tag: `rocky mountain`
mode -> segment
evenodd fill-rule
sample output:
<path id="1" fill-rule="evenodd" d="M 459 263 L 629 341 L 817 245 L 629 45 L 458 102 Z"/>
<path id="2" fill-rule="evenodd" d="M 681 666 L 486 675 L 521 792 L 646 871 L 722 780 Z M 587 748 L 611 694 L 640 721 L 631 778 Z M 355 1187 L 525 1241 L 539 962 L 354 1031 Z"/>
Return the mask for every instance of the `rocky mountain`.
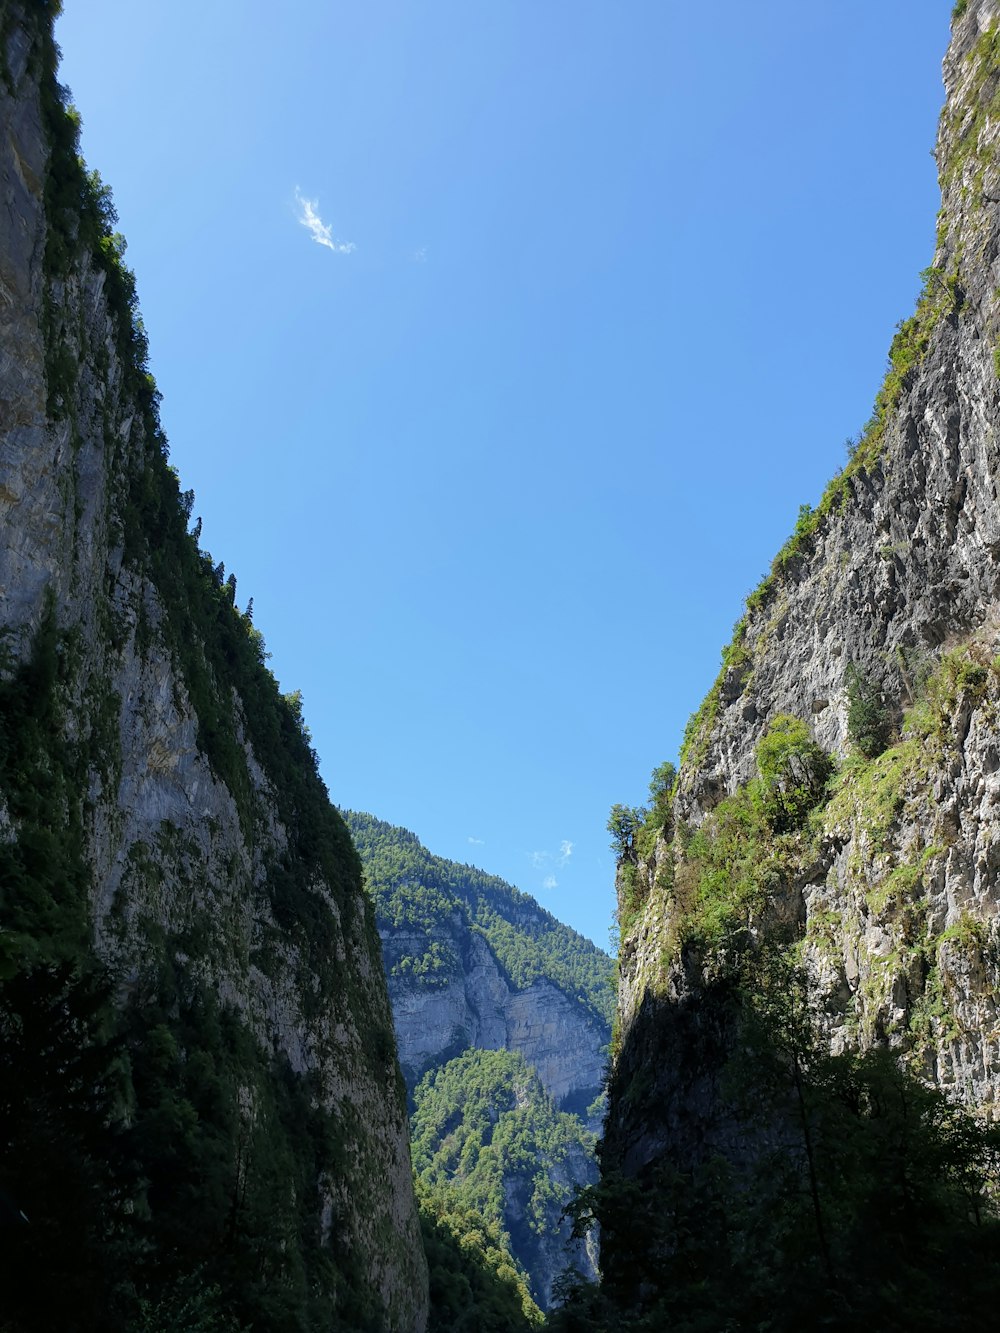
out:
<path id="1" fill-rule="evenodd" d="M 235 584 L 187 532 L 191 505 L 168 461 L 136 298 L 108 189 L 79 160 L 78 120 L 56 80 L 55 2 L 6 0 L 0 8 L 0 863 L 0 1056 L 0 1180 L 6 1205 L 32 1218 L 31 1236 L 15 1228 L 4 1247 L 5 1328 L 349 1328 L 422 1329 L 426 1319 L 427 1275 L 412 1185 L 405 1108 L 374 919 L 348 832 L 326 795 L 295 697 L 283 697 L 266 667 L 261 634 L 235 603 Z"/>
<path id="2" fill-rule="evenodd" d="M 603 1267 L 623 1327 L 737 1327 L 802 1328 L 823 1312 L 830 1327 L 974 1328 L 997 1296 L 1000 1256 L 995 1218 L 996 1144 L 988 1128 L 1000 1095 L 1000 776 L 1000 215 L 1000 4 L 959 0 L 944 69 L 947 96 L 936 147 L 942 193 L 935 252 L 915 314 L 899 326 L 871 420 L 815 510 L 808 507 L 736 626 L 718 678 L 688 729 L 674 789 L 637 811 L 618 807 L 621 982 L 601 1196 L 592 1201 L 604 1224 Z M 711 1277 L 721 1270 L 743 1288 L 744 1304 L 735 1308 Z"/>
<path id="3" fill-rule="evenodd" d="M 528 895 L 474 867 L 444 860 L 426 851 L 414 834 L 365 814 L 345 811 L 374 901 L 388 979 L 401 1065 L 411 1092 L 422 1075 L 470 1048 L 509 1050 L 523 1056 L 557 1106 L 583 1116 L 601 1093 L 614 1001 L 612 960 L 592 943 L 558 921 Z"/>
<path id="4" fill-rule="evenodd" d="M 374 898 L 402 1067 L 411 1099 L 415 1171 L 423 1186 L 478 1212 L 498 1228 L 543 1310 L 552 1304 L 554 1282 L 569 1262 L 589 1277 L 597 1271 L 593 1246 L 572 1239 L 564 1210 L 576 1189 L 596 1182 L 595 1137 L 603 1110 L 602 1088 L 613 1001 L 613 963 L 607 955 L 546 912 L 532 899 L 493 875 L 431 855 L 412 833 L 364 814 L 345 812 Z"/>

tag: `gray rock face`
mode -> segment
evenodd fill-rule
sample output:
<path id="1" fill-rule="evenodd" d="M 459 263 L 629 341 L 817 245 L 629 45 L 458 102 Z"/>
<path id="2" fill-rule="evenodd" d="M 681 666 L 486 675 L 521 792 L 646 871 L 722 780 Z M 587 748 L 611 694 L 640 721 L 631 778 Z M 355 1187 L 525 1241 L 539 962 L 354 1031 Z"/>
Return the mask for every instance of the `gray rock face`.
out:
<path id="1" fill-rule="evenodd" d="M 389 987 L 400 1061 L 408 1086 L 412 1088 L 427 1069 L 438 1066 L 468 1047 L 511 1050 L 521 1055 L 537 1071 L 545 1089 L 559 1108 L 583 1113 L 601 1092 L 608 1032 L 556 985 L 540 979 L 521 991 L 511 986 L 486 940 L 456 913 L 441 933 L 439 942 L 450 944 L 461 959 L 461 972 L 442 985 L 431 987 L 416 980 L 391 974 L 392 962 L 401 952 L 423 950 L 427 937 L 398 934 L 380 925 L 383 950 L 390 972 Z"/>
<path id="2" fill-rule="evenodd" d="M 1000 1090 L 997 996 L 1000 992 L 998 652 L 1000 648 L 1000 381 L 996 351 L 1000 329 L 1000 120 L 993 102 L 1000 80 L 995 43 L 1000 17 L 997 0 L 982 0 L 957 16 L 944 68 L 947 96 L 936 147 L 943 191 L 936 254 L 917 324 L 901 333 L 881 421 L 812 527 L 775 567 L 770 584 L 756 597 L 686 745 L 674 813 L 678 828 L 701 827 L 716 805 L 757 775 L 755 751 L 770 722 L 784 713 L 806 721 L 821 747 L 842 759 L 852 751 L 848 730 L 848 663 L 881 692 L 899 743 L 861 774 L 845 773 L 809 857 L 775 889 L 766 911 L 748 924 L 762 934 L 776 920 L 796 926 L 817 994 L 825 1002 L 832 1048 L 886 1041 L 917 1061 L 928 1078 L 994 1114 Z M 620 1020 L 628 1050 L 616 1066 L 611 1122 L 618 1162 L 637 1171 L 669 1143 L 695 1142 L 718 1106 L 712 1051 L 726 1046 L 704 975 L 688 975 L 678 958 L 666 969 L 679 898 L 663 886 L 684 862 L 684 847 L 661 839 L 652 858 L 637 869 L 648 895 L 621 948 Z"/>
<path id="3" fill-rule="evenodd" d="M 976 53 L 976 41 L 998 18 L 993 3 L 971 7 L 958 23 L 944 66 L 947 94 L 936 150 L 942 181 L 942 210 L 928 299 L 941 308 L 920 365 L 909 375 L 885 427 L 883 447 L 871 464 L 847 475 L 842 508 L 832 507 L 782 574 L 764 604 L 746 616 L 745 660 L 720 676 L 717 709 L 700 735 L 698 762 L 684 767 L 680 814 L 693 818 L 754 775 L 754 750 L 769 721 L 780 712 L 810 720 L 816 739 L 828 750 L 843 753 L 847 743 L 845 670 L 849 661 L 883 687 L 898 716 L 910 701 L 921 666 L 988 619 L 1000 595 L 1000 508 L 997 503 L 1000 385 L 993 354 L 1000 308 L 1000 235 L 996 219 L 1000 169 L 994 159 L 1000 119 L 980 112 L 997 79 Z"/>
<path id="4" fill-rule="evenodd" d="M 485 938 L 473 930 L 463 912 L 454 912 L 431 934 L 391 930 L 379 922 L 401 1067 L 411 1094 L 424 1073 L 439 1068 L 469 1048 L 512 1051 L 523 1057 L 557 1107 L 580 1116 L 593 1134 L 600 1131 L 599 1116 L 585 1114 L 602 1090 L 608 1031 L 550 980 L 537 980 L 522 990 L 514 989 Z M 570 1263 L 589 1279 L 597 1277 L 596 1237 L 571 1242 L 569 1220 L 560 1217 L 562 1203 L 577 1188 L 597 1181 L 596 1158 L 580 1147 L 558 1162 L 540 1164 L 554 1186 L 556 1204 L 546 1209 L 546 1225 L 537 1231 L 526 1224 L 531 1175 L 520 1160 L 511 1162 L 506 1187 L 505 1226 L 512 1239 L 512 1252 L 528 1274 L 535 1299 L 543 1310 L 551 1308 L 555 1280 Z M 436 942 L 443 954 L 461 959 L 460 971 L 444 983 L 430 986 L 418 979 L 394 974 L 394 963 L 401 957 L 422 955 L 430 942 Z"/>
<path id="5" fill-rule="evenodd" d="M 581 1114 L 599 1093 L 603 1085 L 605 1043 L 601 1043 L 592 1026 L 581 1023 L 578 1010 L 562 991 L 549 982 L 539 981 L 522 991 L 513 993 L 506 1009 L 507 1032 L 506 1047 L 524 1056 L 528 1063 L 536 1069 L 546 1089 L 560 1107 L 578 1109 Z"/>
<path id="6" fill-rule="evenodd" d="M 390 978 L 390 995 L 401 1066 L 408 1084 L 412 1088 L 426 1069 L 438 1065 L 467 1048 L 501 1049 L 506 1043 L 504 1008 L 511 994 L 484 939 L 469 932 L 460 914 L 455 912 L 441 934 L 461 957 L 461 972 L 442 985 L 430 987 L 397 975 Z M 424 951 L 426 935 L 408 931 L 394 932 L 383 923 L 379 930 L 386 961 Z"/>
<path id="7" fill-rule="evenodd" d="M 582 1240 L 572 1239 L 570 1219 L 561 1216 L 561 1207 L 548 1207 L 549 1226 L 539 1234 L 529 1232 L 528 1224 L 530 1196 L 524 1180 L 509 1179 L 505 1184 L 504 1216 L 508 1232 L 516 1238 L 517 1256 L 532 1278 L 532 1290 L 539 1307 L 546 1312 L 553 1308 L 556 1281 L 569 1265 L 591 1282 L 598 1277 L 598 1238 L 592 1231 Z M 562 1160 L 545 1164 L 557 1199 L 571 1198 L 574 1191 L 581 1186 L 597 1184 L 598 1176 L 597 1162 L 593 1154 L 578 1148 L 567 1154 Z"/>
<path id="8" fill-rule="evenodd" d="M 582 1114 L 601 1092 L 611 1024 L 613 964 L 601 950 L 550 915 L 535 900 L 493 875 L 431 854 L 412 833 L 362 813 L 347 811 L 344 816 L 354 837 L 374 900 L 402 1067 L 410 1092 L 425 1071 L 443 1064 L 467 1049 L 508 1050 L 523 1055 L 559 1108 Z"/>
<path id="9" fill-rule="evenodd" d="M 106 276 L 80 241 L 59 273 L 46 271 L 48 149 L 40 101 L 36 16 L 14 0 L 4 10 L 6 78 L 0 80 L 0 596 L 5 680 L 32 655 L 40 628 L 51 615 L 64 644 L 61 697 L 66 742 L 88 747 L 87 789 L 74 794 L 72 808 L 79 811 L 94 946 L 120 977 L 124 1002 L 144 967 L 168 949 L 243 1017 L 268 1056 L 286 1057 L 293 1070 L 311 1075 L 324 1106 L 352 1128 L 346 1175 L 322 1183 L 324 1227 L 334 1210 L 391 1327 L 405 1333 L 425 1326 L 427 1280 L 412 1189 L 405 1115 L 392 1062 L 364 1044 L 389 1031 L 390 1015 L 375 930 L 356 870 L 351 888 L 315 880 L 303 886 L 334 934 L 339 984 L 333 988 L 317 973 L 300 937 L 277 922 L 267 879 L 289 845 L 292 829 L 279 815 L 275 783 L 242 727 L 244 703 L 227 681 L 214 680 L 220 707 L 230 709 L 242 792 L 233 791 L 206 756 L 190 688 L 170 637 L 164 602 L 141 557 L 125 555 L 123 510 L 130 483 L 158 448 L 126 378 L 119 352 L 119 324 L 105 292 Z M 71 371 L 54 409 L 50 360 L 55 338 Z M 12 844 L 21 832 L 7 793 L 0 794 L 0 837 Z M 187 958 L 173 942 L 198 928 L 199 956 Z"/>

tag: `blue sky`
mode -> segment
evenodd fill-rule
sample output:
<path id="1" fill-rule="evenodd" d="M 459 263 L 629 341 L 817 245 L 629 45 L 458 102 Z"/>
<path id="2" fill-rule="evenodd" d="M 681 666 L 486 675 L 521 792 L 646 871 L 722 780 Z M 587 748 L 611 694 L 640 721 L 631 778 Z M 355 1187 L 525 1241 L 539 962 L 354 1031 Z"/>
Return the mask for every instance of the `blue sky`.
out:
<path id="1" fill-rule="evenodd" d="M 251 597 L 283 689 L 299 689 L 333 800 L 413 829 L 433 851 L 502 874 L 601 945 L 608 943 L 614 873 L 604 825 L 612 802 L 640 802 L 653 766 L 676 755 L 684 725 L 715 677 L 721 647 L 803 502 L 815 502 L 871 408 L 895 323 L 910 313 L 932 246 L 938 199 L 932 158 L 950 7 L 944 0 L 778 0 L 679 5 L 670 0 L 354 0 L 271 0 L 68 0 L 58 30 L 66 81 L 84 118 L 84 153 L 113 188 L 136 275 L 173 459 L 204 520 L 202 544 L 238 578 L 238 603 Z"/>

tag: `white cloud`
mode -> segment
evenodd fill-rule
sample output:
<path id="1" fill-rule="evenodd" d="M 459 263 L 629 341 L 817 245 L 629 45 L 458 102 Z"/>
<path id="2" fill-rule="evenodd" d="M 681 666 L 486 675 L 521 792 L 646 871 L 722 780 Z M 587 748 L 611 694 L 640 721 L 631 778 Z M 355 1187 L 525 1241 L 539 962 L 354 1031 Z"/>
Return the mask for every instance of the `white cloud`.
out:
<path id="1" fill-rule="evenodd" d="M 421 246 L 414 251 L 412 255 L 413 262 L 420 263 L 425 263 L 427 260 L 427 246 Z"/>
<path id="2" fill-rule="evenodd" d="M 553 890 L 558 887 L 558 882 L 555 876 L 550 874 L 543 880 L 542 888 L 546 890 Z"/>
<path id="3" fill-rule="evenodd" d="M 471 845 L 481 846 L 485 845 L 485 840 L 469 835 L 466 841 Z"/>
<path id="4" fill-rule="evenodd" d="M 332 226 L 324 223 L 318 211 L 318 201 L 305 198 L 296 186 L 295 198 L 300 210 L 298 220 L 309 232 L 312 238 L 316 243 L 329 249 L 335 253 L 346 254 L 351 253 L 355 248 L 354 243 L 337 241 L 332 237 Z"/>
<path id="5" fill-rule="evenodd" d="M 566 866 L 571 858 L 574 847 L 573 842 L 567 839 L 562 839 L 559 845 L 559 849 L 557 853 L 545 850 L 538 850 L 526 853 L 531 865 L 538 870 L 549 870 Z"/>

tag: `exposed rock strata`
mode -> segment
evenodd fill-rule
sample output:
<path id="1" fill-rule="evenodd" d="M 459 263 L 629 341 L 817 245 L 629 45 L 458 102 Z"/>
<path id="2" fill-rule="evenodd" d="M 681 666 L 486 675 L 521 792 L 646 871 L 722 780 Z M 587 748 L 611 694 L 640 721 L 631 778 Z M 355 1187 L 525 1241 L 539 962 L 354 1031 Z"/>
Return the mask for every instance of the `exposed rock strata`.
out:
<path id="1" fill-rule="evenodd" d="M 427 1069 L 437 1066 L 467 1048 L 507 1049 L 522 1055 L 537 1072 L 546 1090 L 560 1108 L 582 1113 L 601 1092 L 608 1032 L 552 982 L 539 979 L 521 991 L 512 986 L 485 939 L 457 912 L 434 933 L 439 943 L 450 945 L 461 959 L 461 971 L 442 985 L 431 988 L 405 976 L 390 975 L 389 986 L 401 1066 L 411 1089 Z M 388 971 L 399 954 L 426 947 L 427 937 L 396 933 L 382 921 L 379 926 Z"/>

